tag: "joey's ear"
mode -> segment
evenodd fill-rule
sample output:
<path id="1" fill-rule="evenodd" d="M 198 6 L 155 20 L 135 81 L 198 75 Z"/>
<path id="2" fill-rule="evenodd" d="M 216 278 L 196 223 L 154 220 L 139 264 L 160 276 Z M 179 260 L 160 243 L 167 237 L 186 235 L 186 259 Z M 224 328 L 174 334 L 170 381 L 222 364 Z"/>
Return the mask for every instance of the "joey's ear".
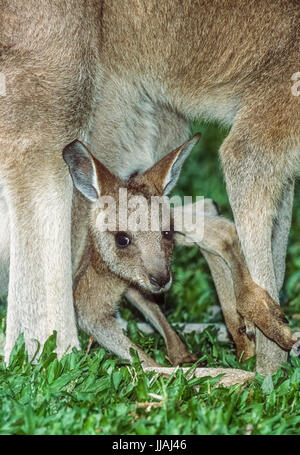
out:
<path id="1" fill-rule="evenodd" d="M 171 152 L 163 158 L 151 168 L 141 175 L 141 177 L 146 179 L 151 185 L 151 183 L 163 194 L 168 194 L 175 185 L 180 174 L 183 163 L 195 145 L 196 145 L 200 138 L 201 134 L 198 133 L 194 135 L 179 147 Z"/>
<path id="2" fill-rule="evenodd" d="M 85 146 L 79 141 L 75 140 L 63 149 L 63 157 L 68 166 L 74 185 L 88 200 L 95 201 L 99 198 L 100 192 L 96 168 L 95 159 Z"/>

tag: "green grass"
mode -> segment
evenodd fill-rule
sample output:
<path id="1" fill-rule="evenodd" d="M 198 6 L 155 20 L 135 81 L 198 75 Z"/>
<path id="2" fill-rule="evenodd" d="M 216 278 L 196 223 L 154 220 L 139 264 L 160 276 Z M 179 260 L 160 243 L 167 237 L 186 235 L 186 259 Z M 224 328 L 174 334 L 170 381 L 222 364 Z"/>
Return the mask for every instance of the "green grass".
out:
<path id="1" fill-rule="evenodd" d="M 263 378 L 259 374 L 251 385 L 213 388 L 217 379 L 205 378 L 188 380 L 180 369 L 172 379 L 159 377 L 152 373 L 144 374 L 136 357 L 132 367 L 95 345 L 89 355 L 84 354 L 89 340 L 85 334 L 80 333 L 83 351 L 75 351 L 58 361 L 53 351 L 55 347 L 55 336 L 49 339 L 37 364 L 28 363 L 21 337 L 14 350 L 9 368 L 0 363 L 0 434 L 185 434 L 245 434 L 247 430 L 255 434 L 298 434 L 300 426 L 300 402 L 299 398 L 300 360 L 293 357 L 275 375 Z M 173 323 L 185 321 L 196 322 L 223 322 L 221 313 L 213 317 L 208 309 L 218 302 L 208 268 L 197 249 L 181 247 L 174 254 L 174 286 L 167 296 L 164 308 L 169 320 Z M 226 216 L 231 216 L 217 154 L 217 149 L 226 133 L 214 125 L 195 125 L 193 131 L 202 130 L 203 138 L 186 163 L 175 192 L 179 194 L 202 195 L 215 199 Z M 287 261 L 287 278 L 281 297 L 286 314 L 290 317 L 290 325 L 296 329 L 298 320 L 292 319 L 291 315 L 300 312 L 300 187 L 296 191 L 293 225 Z M 201 353 L 201 359 L 207 361 L 208 366 L 231 367 L 254 370 L 255 358 L 240 364 L 236 358 L 233 344 L 218 342 L 215 329 L 210 328 L 201 334 L 180 335 L 193 352 Z M 136 322 L 141 316 L 126 303 L 121 308 L 122 316 L 129 320 L 128 331 L 130 338 L 163 365 L 168 365 L 164 343 L 158 334 L 144 335 L 138 330 Z M 0 340 L 5 328 L 5 306 L 0 307 Z"/>

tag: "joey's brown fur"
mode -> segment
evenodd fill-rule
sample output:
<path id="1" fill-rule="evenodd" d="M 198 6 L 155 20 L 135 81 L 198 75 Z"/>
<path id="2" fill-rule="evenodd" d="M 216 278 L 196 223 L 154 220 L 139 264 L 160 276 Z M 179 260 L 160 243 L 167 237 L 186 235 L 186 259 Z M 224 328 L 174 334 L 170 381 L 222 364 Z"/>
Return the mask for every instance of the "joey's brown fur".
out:
<path id="1" fill-rule="evenodd" d="M 177 179 L 179 174 L 181 156 L 187 155 L 199 138 L 196 135 L 180 147 L 166 156 L 145 173 L 124 181 L 110 173 L 106 167 L 92 156 L 86 148 L 77 140 L 64 149 L 64 158 L 69 167 L 76 190 L 73 197 L 72 238 L 82 222 L 81 218 L 85 212 L 88 228 L 85 244 L 78 255 L 78 251 L 74 251 L 73 263 L 79 265 L 73 270 L 74 296 L 77 319 L 81 328 L 95 337 L 98 342 L 121 357 L 130 359 L 130 348 L 136 349 L 145 365 L 152 366 L 156 363 L 129 340 L 123 333 L 115 317 L 121 298 L 126 292 L 131 300 L 152 321 L 165 337 L 171 362 L 177 364 L 196 360 L 197 356 L 190 354 L 185 346 L 169 325 L 158 306 L 149 298 L 141 296 L 141 291 L 154 293 L 166 291 L 172 283 L 170 265 L 173 244 L 173 227 L 166 224 L 168 220 L 161 221 L 159 232 L 150 228 L 152 197 L 162 196 Z M 147 205 L 142 211 L 143 221 L 148 224 L 144 229 L 134 230 L 130 227 L 124 232 L 120 226 L 122 219 L 122 212 L 119 189 L 126 190 L 126 212 L 127 224 L 136 211 L 136 206 L 131 205 L 130 198 L 143 197 Z M 103 230 L 100 217 L 105 212 L 108 217 L 116 209 L 116 225 L 113 230 L 109 229 Z M 100 198 L 113 205 L 109 210 L 100 202 Z M 123 246 L 118 243 L 120 238 L 129 242 Z"/>
<path id="2" fill-rule="evenodd" d="M 35 350 L 34 338 L 42 342 L 56 329 L 58 333 L 58 352 L 62 354 L 69 345 L 78 346 L 72 299 L 71 254 L 70 239 L 72 187 L 60 151 L 75 138 L 84 139 L 95 151 L 97 143 L 103 145 L 97 157 L 113 172 L 123 178 L 148 169 L 170 150 L 183 141 L 187 133 L 186 119 L 200 117 L 218 120 L 233 127 L 219 150 L 239 239 L 251 276 L 255 283 L 265 289 L 276 303 L 284 278 L 286 245 L 290 226 L 294 181 L 299 162 L 300 136 L 299 97 L 292 95 L 292 74 L 299 72 L 300 52 L 299 47 L 300 9 L 298 0 L 213 0 L 209 2 L 202 0 L 130 0 L 87 0 L 35 1 L 1 0 L 0 5 L 0 71 L 6 75 L 6 96 L 0 96 L 0 179 L 11 222 L 10 275 L 5 356 L 6 360 L 19 333 L 24 332 L 27 347 L 32 354 Z M 273 372 L 287 356 L 277 343 L 256 330 L 257 368 L 261 373 Z M 260 308 L 265 306 L 262 298 Z"/>

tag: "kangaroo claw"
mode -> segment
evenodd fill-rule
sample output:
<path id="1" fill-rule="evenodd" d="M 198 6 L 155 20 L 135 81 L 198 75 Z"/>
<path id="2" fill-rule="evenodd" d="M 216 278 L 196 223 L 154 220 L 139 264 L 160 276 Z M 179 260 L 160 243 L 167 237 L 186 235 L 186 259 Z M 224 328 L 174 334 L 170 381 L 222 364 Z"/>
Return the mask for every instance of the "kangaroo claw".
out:
<path id="1" fill-rule="evenodd" d="M 244 318 L 252 322 L 269 338 L 275 342 L 285 350 L 290 351 L 295 343 L 291 329 L 286 324 L 287 320 L 281 308 L 270 296 L 267 291 L 258 286 L 251 286 L 244 295 L 239 296 L 238 301 L 238 311 Z M 246 331 L 247 336 L 252 337 L 255 333 Z"/>

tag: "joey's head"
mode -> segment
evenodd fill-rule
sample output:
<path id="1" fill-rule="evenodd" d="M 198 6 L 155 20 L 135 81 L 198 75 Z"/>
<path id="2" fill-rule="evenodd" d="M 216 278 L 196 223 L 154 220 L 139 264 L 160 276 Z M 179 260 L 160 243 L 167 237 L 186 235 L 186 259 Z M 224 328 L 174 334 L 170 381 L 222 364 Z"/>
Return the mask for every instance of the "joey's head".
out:
<path id="1" fill-rule="evenodd" d="M 75 141 L 68 145 L 63 152 L 64 159 L 68 165 L 75 188 L 84 195 L 90 206 L 90 215 L 89 226 L 94 247 L 111 271 L 131 284 L 139 287 L 151 293 L 159 293 L 168 290 L 172 281 L 170 264 L 173 245 L 174 228 L 169 205 L 167 196 L 177 181 L 183 162 L 199 139 L 198 133 L 181 146 L 164 157 L 151 168 L 142 174 L 134 176 L 125 181 L 112 174 L 101 162 L 97 160 L 81 142 Z"/>

